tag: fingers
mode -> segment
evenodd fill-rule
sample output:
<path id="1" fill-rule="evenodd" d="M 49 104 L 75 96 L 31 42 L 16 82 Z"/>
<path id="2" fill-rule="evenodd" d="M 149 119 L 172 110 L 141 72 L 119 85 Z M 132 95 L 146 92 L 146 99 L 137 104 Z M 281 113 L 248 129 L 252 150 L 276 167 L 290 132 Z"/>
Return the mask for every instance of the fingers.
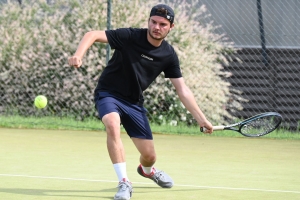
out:
<path id="1" fill-rule="evenodd" d="M 70 66 L 75 66 L 73 67 L 79 68 L 82 64 L 82 60 L 77 56 L 73 56 L 69 58 L 68 57 L 68 62 Z"/>
<path id="2" fill-rule="evenodd" d="M 214 131 L 213 130 L 212 128 L 202 127 L 201 126 L 200 131 L 204 133 L 210 134 Z"/>
<path id="3" fill-rule="evenodd" d="M 213 130 L 212 128 L 207 128 L 204 133 L 210 134 L 214 131 Z"/>
<path id="4" fill-rule="evenodd" d="M 208 121 L 204 121 L 206 122 L 202 124 L 200 124 L 200 131 L 204 133 L 211 134 L 213 132 L 213 128 L 212 124 Z"/>

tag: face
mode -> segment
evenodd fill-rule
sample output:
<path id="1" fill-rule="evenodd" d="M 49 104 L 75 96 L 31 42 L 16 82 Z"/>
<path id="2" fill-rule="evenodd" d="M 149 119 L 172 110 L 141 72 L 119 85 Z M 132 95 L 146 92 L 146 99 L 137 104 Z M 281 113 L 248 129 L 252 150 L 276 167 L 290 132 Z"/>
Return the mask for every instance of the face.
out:
<path id="1" fill-rule="evenodd" d="M 159 40 L 160 41 L 164 39 L 172 28 L 173 28 L 174 24 L 171 25 L 169 21 L 163 17 L 157 16 L 152 16 L 149 18 L 148 27 L 148 32 L 150 37 L 155 40 Z"/>

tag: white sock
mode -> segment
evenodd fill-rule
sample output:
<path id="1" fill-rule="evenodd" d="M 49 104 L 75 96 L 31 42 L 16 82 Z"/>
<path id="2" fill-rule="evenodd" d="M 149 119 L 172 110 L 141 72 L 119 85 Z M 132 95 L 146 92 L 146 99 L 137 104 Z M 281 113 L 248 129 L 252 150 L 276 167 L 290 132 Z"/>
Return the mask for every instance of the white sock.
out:
<path id="1" fill-rule="evenodd" d="M 148 175 L 151 174 L 152 171 L 154 171 L 153 166 L 149 167 L 144 167 L 142 164 L 141 166 L 142 168 L 144 173 Z"/>
<path id="2" fill-rule="evenodd" d="M 115 171 L 118 177 L 119 181 L 123 181 L 124 177 L 128 182 L 129 180 L 127 176 L 126 167 L 126 162 L 122 162 L 124 163 L 119 163 L 113 164 Z"/>

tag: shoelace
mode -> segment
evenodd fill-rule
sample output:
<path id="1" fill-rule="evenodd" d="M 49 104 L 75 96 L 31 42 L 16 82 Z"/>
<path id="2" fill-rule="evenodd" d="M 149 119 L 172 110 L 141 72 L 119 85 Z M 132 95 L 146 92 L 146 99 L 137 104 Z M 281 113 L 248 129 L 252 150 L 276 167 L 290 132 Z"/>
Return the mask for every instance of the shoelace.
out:
<path id="1" fill-rule="evenodd" d="M 156 182 L 157 182 L 164 179 L 164 177 L 162 171 L 158 171 L 154 173 L 153 178 Z"/>
<path id="2" fill-rule="evenodd" d="M 129 189 L 129 185 L 127 183 L 123 182 L 121 183 L 116 187 L 119 188 L 123 191 L 125 191 L 128 187 Z"/>

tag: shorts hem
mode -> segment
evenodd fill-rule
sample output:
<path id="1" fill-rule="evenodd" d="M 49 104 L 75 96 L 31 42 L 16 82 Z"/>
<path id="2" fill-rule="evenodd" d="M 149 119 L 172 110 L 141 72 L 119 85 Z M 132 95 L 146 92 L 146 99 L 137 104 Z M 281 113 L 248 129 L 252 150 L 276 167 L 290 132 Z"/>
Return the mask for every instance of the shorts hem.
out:
<path id="1" fill-rule="evenodd" d="M 141 136 L 131 136 L 129 135 L 130 138 L 145 139 L 146 140 L 153 140 L 153 136 L 152 138 L 149 138 Z"/>

